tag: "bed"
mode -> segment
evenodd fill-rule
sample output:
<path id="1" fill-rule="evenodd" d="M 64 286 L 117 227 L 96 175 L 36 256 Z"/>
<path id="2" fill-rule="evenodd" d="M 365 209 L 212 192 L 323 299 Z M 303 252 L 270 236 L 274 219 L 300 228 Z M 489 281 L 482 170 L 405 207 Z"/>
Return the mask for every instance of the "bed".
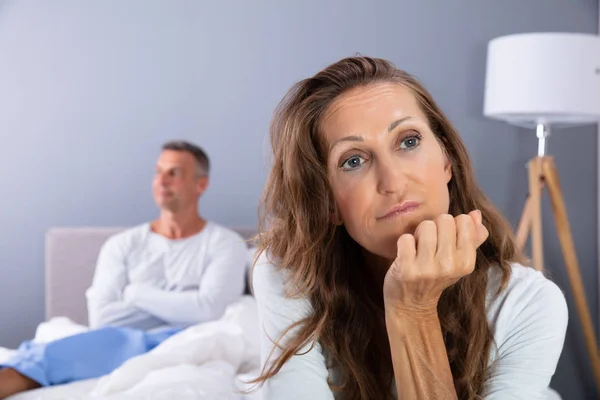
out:
<path id="1" fill-rule="evenodd" d="M 136 399 L 159 400 L 183 399 L 206 400 L 260 400 L 260 391 L 242 392 L 252 387 L 242 383 L 257 376 L 259 365 L 259 342 L 258 320 L 252 297 L 246 294 L 241 302 L 232 306 L 226 313 L 224 320 L 206 324 L 198 329 L 191 329 L 177 341 L 163 343 L 161 352 L 137 357 L 109 376 L 31 391 L 12 396 L 8 400 L 129 400 Z M 56 228 L 49 231 L 46 237 L 46 321 L 39 326 L 36 335 L 44 341 L 54 336 L 86 329 L 87 313 L 84 293 L 90 284 L 100 248 L 107 238 L 125 228 L 93 227 L 78 228 Z M 238 227 L 234 229 L 246 239 L 251 238 L 255 232 L 252 228 Z M 550 389 L 547 400 L 560 400 L 560 396 Z M 236 370 L 231 369 L 231 364 L 240 365 Z M 189 358 L 189 352 L 196 353 L 195 357 Z M 8 355 L 0 350 L 0 358 Z M 249 244 L 249 259 L 253 254 Z"/>
<path id="2" fill-rule="evenodd" d="M 44 388 L 11 396 L 9 400 L 68 399 L 167 399 L 178 398 L 240 400 L 259 399 L 259 392 L 243 393 L 251 387 L 243 383 L 256 376 L 259 364 L 258 323 L 253 298 L 247 293 L 239 302 L 230 306 L 221 320 L 195 326 L 169 339 L 152 352 L 128 361 L 114 373 L 101 378 Z M 99 250 L 108 237 L 126 228 L 120 227 L 60 227 L 47 231 L 45 264 L 46 282 L 45 311 L 46 321 L 38 326 L 35 339 L 49 340 L 86 330 L 88 325 L 85 292 L 91 283 Z M 252 227 L 231 227 L 247 240 L 256 233 Z M 253 248 L 249 243 L 249 266 Z"/>

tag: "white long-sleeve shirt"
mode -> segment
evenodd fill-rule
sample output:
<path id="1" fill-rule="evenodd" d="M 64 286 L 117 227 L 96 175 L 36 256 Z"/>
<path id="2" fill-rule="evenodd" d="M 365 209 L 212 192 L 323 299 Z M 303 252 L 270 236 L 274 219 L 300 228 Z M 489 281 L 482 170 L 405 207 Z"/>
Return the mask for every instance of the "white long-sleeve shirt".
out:
<path id="1" fill-rule="evenodd" d="M 148 223 L 131 228 L 109 238 L 100 251 L 92 285 L 86 292 L 90 327 L 95 328 L 105 326 L 124 326 L 142 329 L 151 329 L 164 326 L 186 326 L 219 318 L 227 306 L 235 301 L 243 294 L 246 270 L 248 265 L 248 250 L 243 238 L 235 232 L 209 221 L 199 233 L 183 239 L 169 239 L 152 231 Z"/>
<path id="2" fill-rule="evenodd" d="M 563 347 L 568 319 L 568 312 L 564 295 L 560 289 L 540 272 L 514 263 L 511 277 L 507 287 L 499 296 L 495 297 L 501 276 L 498 269 L 492 269 L 488 278 L 487 315 L 497 348 L 493 345 L 490 357 L 490 373 L 485 383 L 484 400 L 521 399 L 535 400 L 547 398 L 550 380 L 554 373 Z M 308 299 L 289 299 L 284 294 L 285 272 L 276 271 L 263 253 L 254 268 L 252 281 L 261 327 L 261 355 L 263 366 L 281 352 L 277 350 L 268 358 L 274 346 L 272 341 L 277 341 L 288 327 L 313 312 Z M 326 366 L 326 357 L 317 342 L 311 350 L 309 345 L 287 361 L 277 375 L 267 381 L 262 390 L 264 400 L 334 400 L 334 395 L 326 382 L 330 374 Z"/>

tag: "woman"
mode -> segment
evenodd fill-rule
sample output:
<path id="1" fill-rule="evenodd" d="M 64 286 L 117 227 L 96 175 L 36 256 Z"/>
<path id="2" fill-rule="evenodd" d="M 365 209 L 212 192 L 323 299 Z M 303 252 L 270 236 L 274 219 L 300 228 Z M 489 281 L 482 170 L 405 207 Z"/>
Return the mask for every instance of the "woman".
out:
<path id="1" fill-rule="evenodd" d="M 523 266 L 509 226 L 477 186 L 466 150 L 455 129 L 428 93 L 414 78 L 382 59 L 357 57 L 344 59 L 294 86 L 279 106 L 272 125 L 273 166 L 264 193 L 260 254 L 253 271 L 253 286 L 263 327 L 262 349 L 264 369 L 260 379 L 267 399 L 360 399 L 471 399 L 544 398 L 562 349 L 568 317 L 564 296 L 557 286 L 533 269 Z"/>

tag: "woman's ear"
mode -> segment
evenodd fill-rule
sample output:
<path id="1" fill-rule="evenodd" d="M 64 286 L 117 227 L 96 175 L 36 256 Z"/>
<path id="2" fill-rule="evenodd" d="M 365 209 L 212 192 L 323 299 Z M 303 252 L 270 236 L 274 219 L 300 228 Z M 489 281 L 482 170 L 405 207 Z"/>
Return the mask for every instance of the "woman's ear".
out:
<path id="1" fill-rule="evenodd" d="M 337 207 L 335 206 L 333 206 L 330 216 L 331 221 L 334 225 L 339 226 L 343 224 L 343 221 Z"/>
<path id="2" fill-rule="evenodd" d="M 446 155 L 445 157 L 445 161 L 444 172 L 446 176 L 446 184 L 447 182 L 448 184 L 452 177 L 452 164 L 450 160 Z"/>

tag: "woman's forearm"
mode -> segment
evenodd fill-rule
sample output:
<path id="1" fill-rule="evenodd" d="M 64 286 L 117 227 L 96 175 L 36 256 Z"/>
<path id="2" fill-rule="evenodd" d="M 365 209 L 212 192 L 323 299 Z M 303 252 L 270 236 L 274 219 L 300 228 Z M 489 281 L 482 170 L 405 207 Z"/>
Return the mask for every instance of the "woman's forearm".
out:
<path id="1" fill-rule="evenodd" d="M 420 400 L 457 399 L 456 393 L 438 316 L 436 312 L 423 315 L 408 315 L 401 312 L 391 311 L 386 311 L 386 327 L 390 344 L 395 379 L 399 400 Z"/>

